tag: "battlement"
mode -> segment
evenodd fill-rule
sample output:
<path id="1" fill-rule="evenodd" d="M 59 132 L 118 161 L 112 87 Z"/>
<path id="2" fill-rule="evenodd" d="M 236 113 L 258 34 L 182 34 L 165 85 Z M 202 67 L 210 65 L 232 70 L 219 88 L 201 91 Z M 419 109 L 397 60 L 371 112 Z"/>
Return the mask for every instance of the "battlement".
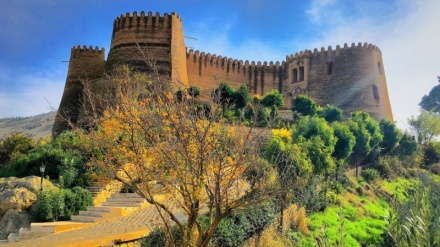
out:
<path id="1" fill-rule="evenodd" d="M 381 54 L 381 50 L 376 46 L 370 43 L 364 43 L 358 42 L 358 45 L 354 41 L 349 47 L 347 43 L 344 43 L 343 47 L 339 46 L 338 44 L 334 50 L 330 45 L 326 50 L 323 46 L 319 51 L 317 47 L 313 51 L 307 49 L 303 51 L 297 52 L 297 53 L 286 56 L 286 60 L 287 62 L 291 61 L 295 61 L 301 59 L 314 55 L 328 55 L 334 52 L 337 52 L 335 53 L 346 51 L 352 49 L 366 49 L 375 51 Z"/>
<path id="2" fill-rule="evenodd" d="M 153 13 L 151 11 L 146 14 L 143 10 L 139 15 L 135 10 L 132 14 L 128 12 L 124 15 L 121 15 L 114 20 L 113 27 L 113 32 L 116 32 L 122 29 L 126 29 L 126 28 L 130 29 L 132 28 L 136 29 L 150 27 L 169 27 L 171 24 L 171 19 L 174 15 L 181 22 L 181 17 L 174 12 L 170 15 L 168 13 L 164 13 L 162 17 L 158 11 L 153 17 Z"/>
<path id="3" fill-rule="evenodd" d="M 79 45 L 75 46 L 74 45 L 71 49 L 71 53 L 73 54 L 78 53 L 91 52 L 100 54 L 105 53 L 105 49 L 104 47 L 100 48 L 97 46 L 94 47 L 94 48 L 91 46 L 87 47 L 86 45 L 81 46 Z"/>
<path id="4" fill-rule="evenodd" d="M 220 56 L 213 54 L 197 51 L 199 50 L 193 51 L 195 50 L 191 49 L 187 53 L 187 61 L 192 61 L 195 63 L 203 62 L 206 65 L 221 67 L 231 68 L 240 70 L 245 69 L 245 70 L 250 69 L 269 69 L 278 68 L 286 62 L 283 61 L 282 63 L 278 62 L 278 61 L 274 63 L 273 61 L 268 62 L 266 61 L 262 62 L 258 61 L 257 62 L 253 61 L 249 62 L 248 60 L 244 61 Z"/>

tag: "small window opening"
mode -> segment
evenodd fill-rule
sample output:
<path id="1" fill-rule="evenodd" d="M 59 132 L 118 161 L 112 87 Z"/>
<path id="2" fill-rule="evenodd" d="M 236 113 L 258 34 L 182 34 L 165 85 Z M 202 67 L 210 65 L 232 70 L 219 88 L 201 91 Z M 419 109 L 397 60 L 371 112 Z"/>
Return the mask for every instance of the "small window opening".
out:
<path id="1" fill-rule="evenodd" d="M 379 100 L 379 94 L 378 89 L 376 85 L 373 85 L 372 87 L 373 91 L 373 95 L 375 100 Z"/>
<path id="2" fill-rule="evenodd" d="M 382 76 L 383 72 L 382 67 L 380 62 L 377 63 L 378 67 L 379 74 L 381 74 Z"/>
<path id="3" fill-rule="evenodd" d="M 298 71 L 295 67 L 295 69 L 293 69 L 292 73 L 293 79 L 293 83 L 298 82 Z"/>
<path id="4" fill-rule="evenodd" d="M 299 70 L 299 81 L 304 81 L 304 67 L 300 67 Z"/>
<path id="5" fill-rule="evenodd" d="M 327 71 L 327 75 L 332 75 L 333 65 L 333 64 L 331 61 L 329 64 L 328 62 Z"/>

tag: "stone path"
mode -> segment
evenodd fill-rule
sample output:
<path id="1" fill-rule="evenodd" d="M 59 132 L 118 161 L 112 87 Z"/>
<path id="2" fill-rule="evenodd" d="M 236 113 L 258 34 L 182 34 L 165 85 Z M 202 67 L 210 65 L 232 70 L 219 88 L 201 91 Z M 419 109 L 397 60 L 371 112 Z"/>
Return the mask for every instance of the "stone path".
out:
<path id="1" fill-rule="evenodd" d="M 7 244 L 1 246 L 11 246 L 42 247 L 59 246 L 68 247 L 91 246 L 111 246 L 115 239 L 132 239 L 138 236 L 144 236 L 156 226 L 160 225 L 162 222 L 157 212 L 151 204 L 127 216 L 113 219 L 103 222 L 92 224 L 93 225 L 81 229 L 58 233 L 36 238 Z M 179 215 L 179 219 L 184 215 Z M 174 207 L 174 212 L 177 212 Z"/>

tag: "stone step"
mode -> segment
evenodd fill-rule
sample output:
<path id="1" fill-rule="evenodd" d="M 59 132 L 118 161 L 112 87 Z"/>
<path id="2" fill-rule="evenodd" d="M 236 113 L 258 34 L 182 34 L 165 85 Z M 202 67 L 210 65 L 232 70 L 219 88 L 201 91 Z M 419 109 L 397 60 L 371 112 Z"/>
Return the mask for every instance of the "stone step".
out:
<path id="1" fill-rule="evenodd" d="M 104 190 L 104 187 L 87 187 L 87 191 L 88 190 L 91 192 L 100 192 Z"/>
<path id="2" fill-rule="evenodd" d="M 10 233 L 7 238 L 9 242 L 18 242 L 19 240 L 19 233 Z"/>
<path id="3" fill-rule="evenodd" d="M 3 240 L 0 240 L 0 245 L 6 244 L 10 242 L 6 239 Z"/>
<path id="4" fill-rule="evenodd" d="M 99 182 L 89 182 L 89 186 L 92 187 L 103 187 L 103 185 Z"/>
<path id="5" fill-rule="evenodd" d="M 85 216 L 80 215 L 73 215 L 72 217 L 71 215 L 71 220 L 77 222 L 93 223 L 98 222 L 104 220 L 102 217 Z"/>
<path id="6" fill-rule="evenodd" d="M 105 213 L 106 213 L 108 212 L 94 211 L 79 211 L 79 216 L 86 216 L 99 217 L 103 217 Z"/>
<path id="7" fill-rule="evenodd" d="M 87 206 L 87 211 L 91 211 L 104 212 L 111 212 L 112 208 L 112 207 L 96 206 Z"/>
<path id="8" fill-rule="evenodd" d="M 143 203 L 133 202 L 105 202 L 101 205 L 103 206 L 116 207 L 140 207 L 144 204 Z"/>
<path id="9" fill-rule="evenodd" d="M 21 228 L 19 231 L 19 239 L 29 239 L 37 237 L 45 236 L 45 235 L 49 234 L 49 233 L 38 231 L 33 231 L 32 228 Z"/>
<path id="10" fill-rule="evenodd" d="M 140 194 L 134 193 L 114 193 L 116 194 L 112 194 L 111 198 L 144 198 L 139 195 Z"/>
<path id="11" fill-rule="evenodd" d="M 143 198 L 129 197 L 111 197 L 107 199 L 106 202 L 119 202 L 136 203 L 144 203 L 147 201 Z"/>

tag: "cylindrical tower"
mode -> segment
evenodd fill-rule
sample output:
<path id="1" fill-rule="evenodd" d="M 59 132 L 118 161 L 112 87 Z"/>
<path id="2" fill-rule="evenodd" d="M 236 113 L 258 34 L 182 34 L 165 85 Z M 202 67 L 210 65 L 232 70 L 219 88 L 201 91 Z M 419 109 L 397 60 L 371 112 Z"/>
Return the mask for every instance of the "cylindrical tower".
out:
<path id="1" fill-rule="evenodd" d="M 52 136 L 57 136 L 62 132 L 69 129 L 68 121 L 76 124 L 82 108 L 83 84 L 86 80 L 92 81 L 104 76 L 105 62 L 104 56 L 105 54 L 104 48 L 99 49 L 98 47 L 85 47 L 76 46 L 71 49 L 71 53 L 67 77 L 63 95 L 60 104 L 54 124 L 52 132 Z"/>
<path id="2" fill-rule="evenodd" d="M 158 12 L 154 17 L 151 11 L 147 15 L 142 11 L 139 16 L 136 11 L 132 14 L 128 13 L 117 18 L 113 24 L 113 30 L 110 50 L 106 66 L 106 72 L 110 73 L 116 66 L 124 64 L 129 65 L 131 69 L 138 71 L 150 73 L 155 70 L 162 76 L 167 77 L 175 81 L 187 83 L 186 60 L 186 48 L 184 44 L 182 24 L 179 16 L 174 13 L 169 16 L 166 12 L 162 17 Z"/>
<path id="3" fill-rule="evenodd" d="M 376 46 L 365 43 L 352 44 L 350 48 L 346 43 L 343 48 L 338 45 L 335 50 L 331 48 L 311 51 L 306 51 L 303 57 L 299 56 L 294 57 L 295 64 L 299 64 L 304 67 L 294 68 L 286 82 L 295 98 L 295 93 L 307 94 L 320 105 L 332 104 L 344 110 L 344 116 L 348 117 L 350 112 L 357 111 L 366 111 L 377 120 L 384 118 L 393 119 L 390 102 L 388 96 L 386 81 L 381 52 Z M 302 72 L 305 76 L 301 77 Z M 302 90 L 296 90 L 297 87 Z M 304 62 L 304 66 L 300 62 Z"/>

